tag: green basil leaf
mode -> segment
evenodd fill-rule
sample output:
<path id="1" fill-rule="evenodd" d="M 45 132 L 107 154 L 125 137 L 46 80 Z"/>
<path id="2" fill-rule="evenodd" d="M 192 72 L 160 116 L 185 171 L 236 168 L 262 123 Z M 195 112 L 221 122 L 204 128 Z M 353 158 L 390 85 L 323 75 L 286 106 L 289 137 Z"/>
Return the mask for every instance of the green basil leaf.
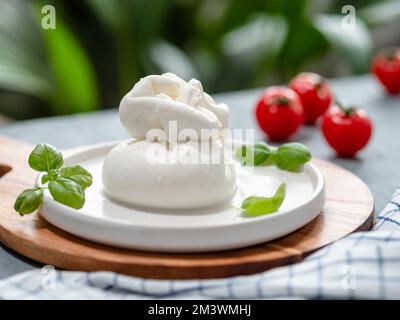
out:
<path id="1" fill-rule="evenodd" d="M 39 207 L 42 202 L 43 198 L 43 190 L 39 188 L 35 188 L 31 189 L 28 189 L 22 192 L 17 198 L 14 205 L 14 209 L 21 215 L 29 214 L 33 212 Z"/>
<path id="2" fill-rule="evenodd" d="M 274 150 L 265 143 L 260 142 L 253 145 L 244 145 L 236 150 L 235 154 L 235 158 L 240 161 L 242 165 L 252 165 L 257 166 L 266 165 L 272 162 L 273 164 Z"/>
<path id="3" fill-rule="evenodd" d="M 243 215 L 250 217 L 258 216 L 266 214 L 274 213 L 274 212 L 278 211 L 285 197 L 286 193 L 286 184 L 282 183 L 272 197 L 263 197 L 251 196 L 246 198 L 242 203 L 241 207 L 243 211 Z"/>
<path id="4" fill-rule="evenodd" d="M 307 147 L 300 143 L 288 143 L 278 147 L 275 159 L 277 167 L 282 170 L 291 171 L 298 171 L 306 162 L 310 161 L 312 156 L 310 151 Z"/>
<path id="5" fill-rule="evenodd" d="M 277 148 L 272 146 L 268 146 L 268 150 L 263 152 L 267 152 L 268 153 L 268 157 L 264 160 L 263 161 L 259 161 L 256 165 L 261 166 L 266 166 L 275 164 L 276 159 L 275 161 L 276 156 Z M 255 145 L 257 145 L 256 143 Z"/>
<path id="6" fill-rule="evenodd" d="M 85 202 L 85 197 L 84 190 L 79 184 L 74 181 L 67 178 L 62 177 L 58 177 L 53 180 L 50 180 L 49 185 L 49 190 L 53 198 L 57 201 L 63 204 L 73 208 L 78 209 L 82 208 Z"/>
<path id="7" fill-rule="evenodd" d="M 43 175 L 41 179 L 41 183 L 44 184 L 48 182 L 49 180 L 49 176 L 47 173 Z"/>
<path id="8" fill-rule="evenodd" d="M 53 169 L 59 169 L 63 164 L 63 158 L 61 152 L 54 147 L 50 145 L 46 144 L 38 144 L 31 153 L 28 160 L 29 166 L 33 169 L 37 171 L 44 172 L 48 172 Z"/>
<path id="9" fill-rule="evenodd" d="M 92 175 L 85 169 L 82 167 L 78 165 L 72 165 L 74 166 L 70 166 L 61 168 L 60 173 L 61 176 L 69 179 L 74 181 L 80 185 L 83 189 L 85 189 L 91 185 L 93 181 Z"/>

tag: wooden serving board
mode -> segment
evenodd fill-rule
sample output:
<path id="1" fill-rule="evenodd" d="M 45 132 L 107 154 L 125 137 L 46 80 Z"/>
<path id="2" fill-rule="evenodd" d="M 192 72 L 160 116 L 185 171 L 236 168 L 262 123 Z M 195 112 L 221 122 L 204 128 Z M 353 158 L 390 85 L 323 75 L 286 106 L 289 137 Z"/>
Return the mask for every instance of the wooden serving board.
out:
<path id="1" fill-rule="evenodd" d="M 212 253 L 192 254 L 176 254 L 154 253 L 120 249 L 94 243 L 77 237 L 63 231 L 45 221 L 38 213 L 21 217 L 13 210 L 13 204 L 18 194 L 27 187 L 33 187 L 36 173 L 27 166 L 27 158 L 33 146 L 0 136 L 0 241 L 10 248 L 31 259 L 63 269 L 90 271 L 107 270 L 146 278 L 171 279 L 215 278 L 256 273 L 275 267 L 297 262 L 318 249 L 355 231 L 368 230 L 373 226 L 374 200 L 367 186 L 354 174 L 330 162 L 314 159 L 314 163 L 321 169 L 326 181 L 326 202 L 323 212 L 314 220 L 302 228 L 286 236 L 271 242 L 242 249 Z"/>

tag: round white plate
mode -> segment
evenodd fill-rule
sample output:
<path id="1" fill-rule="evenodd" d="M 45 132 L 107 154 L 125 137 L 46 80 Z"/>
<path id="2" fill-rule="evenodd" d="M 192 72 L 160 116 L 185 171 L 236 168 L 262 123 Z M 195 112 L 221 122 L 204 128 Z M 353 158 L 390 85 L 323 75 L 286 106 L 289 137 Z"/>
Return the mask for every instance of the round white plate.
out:
<path id="1" fill-rule="evenodd" d="M 325 189 L 323 176 L 314 164 L 306 164 L 301 173 L 293 173 L 279 170 L 273 166 L 251 168 L 241 166 L 238 162 L 236 169 L 238 190 L 233 200 L 229 203 L 216 207 L 199 210 L 182 210 L 178 211 L 128 207 L 111 201 L 103 194 L 101 177 L 103 158 L 117 143 L 109 143 L 82 149 L 70 154 L 65 159 L 66 165 L 79 164 L 91 172 L 93 176 L 93 185 L 86 190 L 86 202 L 82 209 L 76 210 L 54 201 L 46 190 L 40 214 L 48 221 L 57 227 L 80 237 L 104 244 L 125 248 L 163 252 L 204 252 L 239 248 L 265 242 L 285 235 L 307 224 L 321 212 L 325 201 Z M 271 196 L 283 181 L 287 184 L 286 197 L 279 211 L 272 214 L 249 218 L 241 216 L 240 204 L 245 197 L 252 195 Z M 36 184 L 41 186 L 39 174 Z"/>

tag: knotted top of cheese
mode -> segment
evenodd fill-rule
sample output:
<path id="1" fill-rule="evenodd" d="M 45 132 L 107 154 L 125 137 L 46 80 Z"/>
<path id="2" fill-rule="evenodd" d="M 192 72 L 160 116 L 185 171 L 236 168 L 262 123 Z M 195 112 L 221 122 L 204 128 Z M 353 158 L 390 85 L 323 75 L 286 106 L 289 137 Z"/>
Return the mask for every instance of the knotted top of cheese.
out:
<path id="1" fill-rule="evenodd" d="M 171 72 L 160 75 L 151 75 L 141 79 L 123 98 L 120 104 L 119 111 L 119 116 L 122 124 L 129 134 L 136 139 L 145 139 L 151 129 L 160 129 L 164 131 L 166 140 L 168 140 L 171 121 L 175 121 L 178 134 L 181 130 L 189 129 L 195 132 L 200 141 L 202 138 L 201 130 L 204 129 L 221 131 L 229 126 L 229 109 L 227 105 L 223 104 L 217 104 L 214 99 L 204 92 L 201 83 L 195 79 L 191 79 L 188 83 Z M 178 137 L 178 141 L 182 141 L 185 139 Z"/>

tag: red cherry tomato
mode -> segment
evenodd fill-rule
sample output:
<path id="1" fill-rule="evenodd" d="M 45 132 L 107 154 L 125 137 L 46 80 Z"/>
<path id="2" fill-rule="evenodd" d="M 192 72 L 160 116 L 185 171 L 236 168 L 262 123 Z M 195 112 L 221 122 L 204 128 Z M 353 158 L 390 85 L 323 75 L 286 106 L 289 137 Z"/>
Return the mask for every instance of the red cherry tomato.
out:
<path id="1" fill-rule="evenodd" d="M 385 88 L 389 94 L 396 94 L 400 93 L 400 48 L 389 49 L 383 50 L 377 55 L 375 57 L 372 64 L 372 71 L 377 78 Z"/>
<path id="2" fill-rule="evenodd" d="M 328 82 L 320 75 L 313 73 L 301 73 L 290 81 L 289 87 L 295 91 L 299 96 L 304 109 L 304 118 L 306 124 L 314 125 L 318 118 L 327 111 L 332 101 L 332 94 Z"/>
<path id="3" fill-rule="evenodd" d="M 303 121 L 303 109 L 297 94 L 291 89 L 284 87 L 270 87 L 263 93 L 258 102 L 256 108 L 256 117 L 260 127 L 268 136 L 270 140 L 275 141 L 285 140 L 288 138 L 298 130 Z"/>
<path id="4" fill-rule="evenodd" d="M 349 108 L 345 109 L 338 106 L 332 106 L 323 117 L 321 127 L 323 135 L 331 147 L 337 152 L 339 156 L 347 157 L 351 157 L 355 156 L 357 152 L 367 145 L 372 133 L 372 124 L 365 111 L 358 108 Z"/>

